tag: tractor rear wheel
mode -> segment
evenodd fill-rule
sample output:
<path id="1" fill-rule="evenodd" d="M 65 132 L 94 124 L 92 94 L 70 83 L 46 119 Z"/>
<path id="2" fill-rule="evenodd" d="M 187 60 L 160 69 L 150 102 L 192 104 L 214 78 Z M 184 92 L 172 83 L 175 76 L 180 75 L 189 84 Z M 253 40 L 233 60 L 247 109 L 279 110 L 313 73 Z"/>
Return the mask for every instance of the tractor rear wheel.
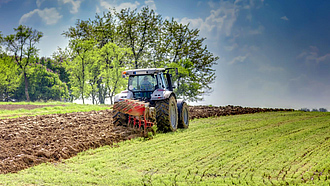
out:
<path id="1" fill-rule="evenodd" d="M 156 116 L 157 126 L 158 130 L 164 132 L 168 132 L 172 131 L 173 132 L 177 130 L 178 124 L 178 113 L 176 100 L 174 96 L 170 96 L 170 98 L 156 102 Z"/>
<path id="2" fill-rule="evenodd" d="M 123 113 L 116 110 L 113 110 L 113 122 L 114 126 L 128 126 L 128 115 Z"/>
<path id="3" fill-rule="evenodd" d="M 181 106 L 181 103 L 178 110 L 179 112 L 179 117 L 178 121 L 179 119 L 178 127 L 181 128 L 188 128 L 189 124 L 189 111 L 187 103 L 184 102 Z"/>

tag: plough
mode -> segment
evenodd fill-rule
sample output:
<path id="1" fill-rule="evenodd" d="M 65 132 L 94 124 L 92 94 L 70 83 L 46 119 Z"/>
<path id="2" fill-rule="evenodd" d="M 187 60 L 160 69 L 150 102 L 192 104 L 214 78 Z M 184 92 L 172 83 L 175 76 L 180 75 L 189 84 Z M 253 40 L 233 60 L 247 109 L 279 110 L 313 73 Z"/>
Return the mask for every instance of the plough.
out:
<path id="1" fill-rule="evenodd" d="M 139 130 L 144 129 L 144 133 L 145 132 L 151 131 L 151 129 L 155 124 L 156 120 L 155 119 L 155 112 L 154 107 L 149 107 L 149 103 L 136 100 L 129 100 L 127 99 L 123 101 L 115 103 L 113 109 L 117 111 L 128 115 L 128 125 L 134 128 L 138 128 Z"/>

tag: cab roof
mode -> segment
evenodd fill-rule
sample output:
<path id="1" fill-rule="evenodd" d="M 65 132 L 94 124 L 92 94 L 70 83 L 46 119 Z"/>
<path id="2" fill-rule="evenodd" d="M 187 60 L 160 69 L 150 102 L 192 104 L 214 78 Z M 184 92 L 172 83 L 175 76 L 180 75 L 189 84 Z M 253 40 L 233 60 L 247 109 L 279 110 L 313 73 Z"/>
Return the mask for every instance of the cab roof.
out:
<path id="1" fill-rule="evenodd" d="M 144 69 L 139 69 L 127 70 L 123 72 L 123 74 L 128 75 L 140 75 L 153 74 L 161 72 L 165 72 L 166 69 L 164 68 L 148 68 Z"/>

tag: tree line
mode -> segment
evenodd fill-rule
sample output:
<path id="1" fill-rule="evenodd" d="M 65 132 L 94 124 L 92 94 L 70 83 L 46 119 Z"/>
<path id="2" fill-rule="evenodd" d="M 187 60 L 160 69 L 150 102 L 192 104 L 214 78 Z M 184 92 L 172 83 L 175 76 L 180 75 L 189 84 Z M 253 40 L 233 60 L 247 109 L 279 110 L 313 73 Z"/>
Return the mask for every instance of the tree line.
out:
<path id="1" fill-rule="evenodd" d="M 86 98 L 91 98 L 94 104 L 104 104 L 106 98 L 112 99 L 114 95 L 126 88 L 128 80 L 121 78 L 121 72 L 126 69 L 171 67 L 178 68 L 180 74 L 172 77 L 177 83 L 175 91 L 179 97 L 192 101 L 201 100 L 203 95 L 211 91 L 210 85 L 215 79 L 215 71 L 212 67 L 216 64 L 218 57 L 213 55 L 203 43 L 206 38 L 199 37 L 199 30 L 189 28 L 189 24 L 182 24 L 173 19 L 164 19 L 147 6 L 139 10 L 123 9 L 119 12 L 111 10 L 100 15 L 96 14 L 94 19 L 79 20 L 65 32 L 63 32 L 63 36 L 69 39 L 69 45 L 65 48 L 58 48 L 50 58 L 39 57 L 36 45 L 43 37 L 43 33 L 25 25 L 21 25 L 14 29 L 14 33 L 6 36 L 0 34 L 0 100 L 24 100 L 28 101 L 47 100 L 64 100 L 71 101 L 81 98 L 84 104 Z"/>
<path id="2" fill-rule="evenodd" d="M 307 108 L 303 108 L 299 109 L 299 111 L 310 112 L 327 112 L 329 111 L 325 108 L 320 108 L 318 109 L 314 108 L 311 110 Z"/>

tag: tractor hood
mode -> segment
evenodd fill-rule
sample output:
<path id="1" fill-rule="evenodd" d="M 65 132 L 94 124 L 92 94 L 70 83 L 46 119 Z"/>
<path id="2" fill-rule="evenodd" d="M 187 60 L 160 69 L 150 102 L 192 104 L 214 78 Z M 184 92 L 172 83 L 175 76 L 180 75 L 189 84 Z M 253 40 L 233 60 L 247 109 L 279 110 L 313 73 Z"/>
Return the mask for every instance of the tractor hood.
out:
<path id="1" fill-rule="evenodd" d="M 115 94 L 114 101 L 115 103 L 118 102 L 122 101 L 126 99 L 130 99 L 133 98 L 133 94 L 132 92 L 128 90 L 125 90 L 120 93 L 116 95 Z"/>

